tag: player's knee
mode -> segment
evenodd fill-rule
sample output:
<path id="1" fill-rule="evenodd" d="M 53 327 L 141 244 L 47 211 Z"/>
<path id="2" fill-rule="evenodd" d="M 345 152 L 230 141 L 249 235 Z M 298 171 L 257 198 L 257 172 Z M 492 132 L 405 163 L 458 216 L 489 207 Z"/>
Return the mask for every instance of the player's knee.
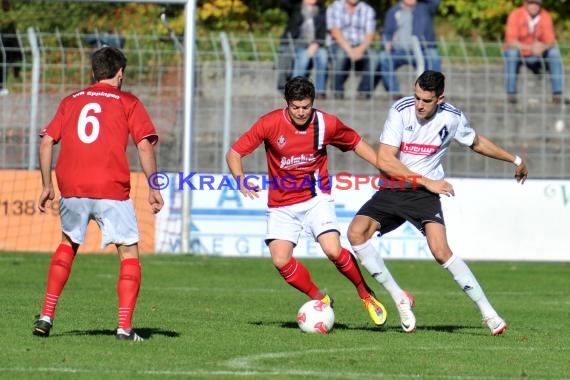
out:
<path id="1" fill-rule="evenodd" d="M 338 248 L 329 247 L 331 248 L 323 247 L 322 246 L 323 251 L 329 260 L 334 261 L 340 256 L 341 250 L 340 248 L 336 249 Z"/>
<path id="2" fill-rule="evenodd" d="M 334 261 L 335 260 L 340 256 L 342 248 L 339 238 L 331 241 L 329 238 L 329 240 L 320 239 L 319 242 L 321 248 L 323 252 L 327 257 L 329 259 Z"/>
<path id="3" fill-rule="evenodd" d="M 348 240 L 352 246 L 357 245 L 364 244 L 372 235 L 376 229 L 374 225 L 367 220 L 357 217 L 353 221 L 349 226 L 347 233 Z"/>
<path id="4" fill-rule="evenodd" d="M 437 247 L 432 249 L 432 254 L 434 258 L 440 265 L 445 263 L 446 262 L 450 259 L 452 255 L 452 251 L 447 247 L 445 247 L 441 246 L 443 247 Z"/>
<path id="5" fill-rule="evenodd" d="M 275 257 L 272 257 L 272 262 L 274 266 L 278 269 L 280 269 L 284 267 L 290 260 L 290 258 L 273 256 Z"/>
<path id="6" fill-rule="evenodd" d="M 347 235 L 348 239 L 351 245 L 357 245 L 362 244 L 366 241 L 366 237 L 364 232 L 363 231 L 356 228 L 355 229 L 352 225 L 348 227 Z"/>

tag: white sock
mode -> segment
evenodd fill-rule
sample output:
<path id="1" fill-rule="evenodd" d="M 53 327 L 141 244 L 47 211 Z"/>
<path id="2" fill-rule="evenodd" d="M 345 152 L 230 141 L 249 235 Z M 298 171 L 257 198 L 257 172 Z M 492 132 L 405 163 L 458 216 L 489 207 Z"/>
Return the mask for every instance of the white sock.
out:
<path id="1" fill-rule="evenodd" d="M 384 261 L 379 253 L 374 248 L 370 240 L 367 240 L 364 244 L 358 245 L 353 245 L 352 248 L 361 263 L 364 267 L 386 290 L 397 304 L 400 300 L 406 297 L 405 293 L 395 281 L 387 267 L 385 266 Z"/>
<path id="2" fill-rule="evenodd" d="M 452 274 L 454 279 L 460 287 L 467 295 L 478 307 L 484 319 L 490 317 L 497 315 L 497 313 L 489 302 L 484 293 L 482 288 L 465 262 L 459 256 L 453 255 L 449 260 L 442 265 L 442 267 L 448 270 Z"/>

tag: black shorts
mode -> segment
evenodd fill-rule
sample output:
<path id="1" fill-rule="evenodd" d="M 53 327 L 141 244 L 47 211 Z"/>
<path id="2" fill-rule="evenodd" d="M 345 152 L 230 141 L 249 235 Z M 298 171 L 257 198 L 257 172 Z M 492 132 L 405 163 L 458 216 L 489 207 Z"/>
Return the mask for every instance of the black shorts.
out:
<path id="1" fill-rule="evenodd" d="M 395 190 L 386 189 L 377 191 L 370 200 L 365 203 L 356 214 L 359 215 L 367 216 L 380 223 L 380 236 L 392 231 L 407 221 L 416 227 L 421 233 L 425 235 L 423 227 L 426 223 L 433 222 L 445 225 L 439 195 L 431 192 L 424 188 L 419 188 L 415 190 L 411 189 Z"/>

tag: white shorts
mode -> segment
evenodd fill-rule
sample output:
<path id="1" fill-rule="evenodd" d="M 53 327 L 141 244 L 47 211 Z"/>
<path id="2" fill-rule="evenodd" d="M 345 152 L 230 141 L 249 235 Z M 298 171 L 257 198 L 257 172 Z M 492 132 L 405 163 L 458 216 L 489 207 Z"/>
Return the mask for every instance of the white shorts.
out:
<path id="1" fill-rule="evenodd" d="M 136 216 L 131 200 L 120 201 L 116 200 L 84 198 L 65 198 L 61 197 L 59 202 L 62 230 L 75 244 L 82 244 L 84 241 L 88 223 L 92 219 L 96 221 L 102 233 L 101 247 L 104 248 L 109 244 L 126 245 L 132 245 L 138 243 L 139 239 L 139 234 Z"/>
<path id="2" fill-rule="evenodd" d="M 334 231 L 340 232 L 337 222 L 334 201 L 331 195 L 322 193 L 309 200 L 301 203 L 287 206 L 273 208 L 269 208 L 267 214 L 267 231 L 265 243 L 269 243 L 272 240 L 284 240 L 289 241 L 296 245 L 302 231 L 304 231 L 312 236 L 316 241 L 319 236 L 325 232 Z"/>

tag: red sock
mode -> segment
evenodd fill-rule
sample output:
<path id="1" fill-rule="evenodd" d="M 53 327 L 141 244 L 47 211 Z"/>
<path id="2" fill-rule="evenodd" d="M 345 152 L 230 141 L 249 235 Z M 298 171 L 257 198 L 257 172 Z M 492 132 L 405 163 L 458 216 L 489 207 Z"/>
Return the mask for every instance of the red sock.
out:
<path id="1" fill-rule="evenodd" d="M 312 299 L 320 299 L 323 297 L 316 285 L 312 282 L 309 271 L 302 264 L 292 257 L 290 261 L 281 268 L 277 268 L 279 272 L 286 282 L 300 291 L 308 295 Z"/>
<path id="2" fill-rule="evenodd" d="M 47 286 L 41 316 L 47 316 L 53 319 L 55 314 L 55 310 L 58 300 L 69 277 L 75 254 L 72 247 L 64 244 L 60 244 L 52 257 L 48 272 Z"/>
<path id="3" fill-rule="evenodd" d="M 117 285 L 118 303 L 119 310 L 118 315 L 119 320 L 117 328 L 128 329 L 132 328 L 132 315 L 134 311 L 138 296 L 141 280 L 141 273 L 140 262 L 138 258 L 121 260 L 119 277 Z"/>
<path id="4" fill-rule="evenodd" d="M 335 265 L 340 272 L 354 284 L 361 299 L 370 295 L 370 291 L 364 279 L 357 263 L 352 255 L 349 251 L 344 248 L 342 248 L 339 256 L 335 260 L 331 260 Z"/>

